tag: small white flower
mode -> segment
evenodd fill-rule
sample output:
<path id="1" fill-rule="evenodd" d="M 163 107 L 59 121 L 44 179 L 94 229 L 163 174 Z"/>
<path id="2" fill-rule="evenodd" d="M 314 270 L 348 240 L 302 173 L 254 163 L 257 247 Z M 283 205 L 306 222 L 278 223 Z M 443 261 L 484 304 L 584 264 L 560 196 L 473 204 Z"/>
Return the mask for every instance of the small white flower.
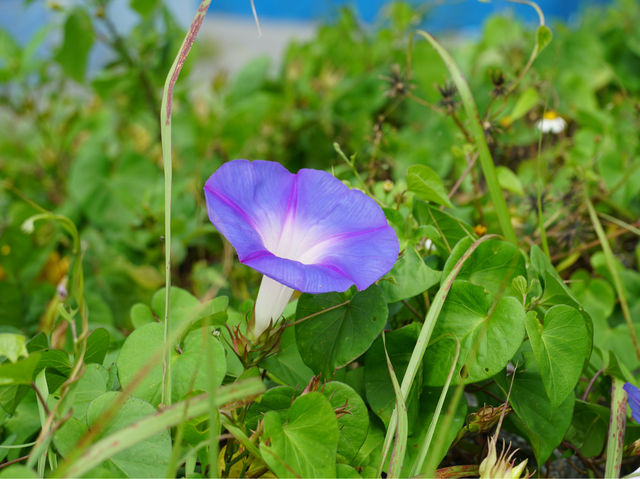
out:
<path id="1" fill-rule="evenodd" d="M 567 123 L 566 120 L 553 111 L 548 111 L 544 113 L 543 118 L 537 121 L 535 125 L 537 129 L 545 133 L 550 133 L 557 134 L 562 132 L 565 128 Z"/>

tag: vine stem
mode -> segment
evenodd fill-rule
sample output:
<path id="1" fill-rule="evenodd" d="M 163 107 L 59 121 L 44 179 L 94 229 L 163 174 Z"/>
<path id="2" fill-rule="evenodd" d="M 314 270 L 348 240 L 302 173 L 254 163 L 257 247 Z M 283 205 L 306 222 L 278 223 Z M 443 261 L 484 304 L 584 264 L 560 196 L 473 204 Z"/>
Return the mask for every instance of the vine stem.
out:
<path id="1" fill-rule="evenodd" d="M 165 255 L 165 298 L 164 323 L 164 343 L 168 339 L 170 332 L 169 316 L 171 277 L 171 227 L 172 179 L 171 115 L 172 111 L 173 89 L 191 48 L 203 22 L 211 0 L 202 0 L 178 53 L 166 78 L 163 92 L 160 116 L 161 123 L 160 127 L 163 159 L 165 200 L 164 205 L 164 219 L 165 233 L 164 237 Z M 171 405 L 171 360 L 172 348 L 167 348 L 163 361 L 163 366 L 161 402 L 166 405 Z"/>

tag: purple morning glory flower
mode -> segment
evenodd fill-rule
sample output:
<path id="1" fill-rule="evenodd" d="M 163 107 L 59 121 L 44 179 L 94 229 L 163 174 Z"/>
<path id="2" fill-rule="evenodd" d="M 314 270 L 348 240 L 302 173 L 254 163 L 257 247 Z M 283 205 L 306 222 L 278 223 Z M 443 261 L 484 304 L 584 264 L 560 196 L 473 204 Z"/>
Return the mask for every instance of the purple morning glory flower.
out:
<path id="1" fill-rule="evenodd" d="M 360 290 L 365 289 L 390 270 L 396 260 L 399 250 L 398 240 L 380 207 L 370 198 L 358 190 L 352 190 L 330 174 L 319 170 L 303 169 L 294 175 L 277 162 L 235 160 L 224 164 L 207 180 L 204 188 L 209 219 L 235 248 L 240 261 L 264 274 L 255 306 L 255 337 L 259 336 L 269 325 L 280 317 L 294 290 L 310 293 L 345 291 L 354 284 Z"/>
<path id="2" fill-rule="evenodd" d="M 640 423 L 640 389 L 630 383 L 627 382 L 623 387 L 627 394 L 628 398 L 628 403 L 631 410 L 633 419 L 638 423 Z"/>

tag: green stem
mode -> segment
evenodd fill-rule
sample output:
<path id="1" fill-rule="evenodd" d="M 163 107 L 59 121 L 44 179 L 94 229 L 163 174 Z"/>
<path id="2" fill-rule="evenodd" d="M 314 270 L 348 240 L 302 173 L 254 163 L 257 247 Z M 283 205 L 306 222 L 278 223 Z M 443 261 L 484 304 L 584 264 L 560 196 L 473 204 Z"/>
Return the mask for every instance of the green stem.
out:
<path id="1" fill-rule="evenodd" d="M 164 244 L 165 248 L 165 300 L 164 323 L 164 341 L 166 342 L 170 332 L 169 318 L 171 275 L 171 214 L 172 180 L 171 126 L 171 117 L 174 86 L 204 19 L 211 0 L 202 0 L 187 34 L 166 78 L 163 93 L 160 117 L 160 125 L 164 172 L 165 212 L 164 216 L 165 232 Z M 163 369 L 161 403 L 171 405 L 171 348 L 169 348 L 163 360 Z"/>
<path id="2" fill-rule="evenodd" d="M 623 388 L 623 381 L 614 377 L 612 379 L 611 404 L 611 411 L 607 444 L 607 456 L 605 470 L 605 477 L 620 477 L 620 470 L 623 454 L 626 419 L 627 401 L 626 394 Z"/>
<path id="3" fill-rule="evenodd" d="M 470 132 L 473 137 L 478 153 L 481 166 L 503 235 L 510 243 L 517 244 L 517 239 L 512 225 L 503 194 L 498 181 L 492 157 L 485 139 L 484 130 L 471 91 L 458 66 L 448 52 L 437 42 L 433 36 L 424 31 L 418 30 L 417 33 L 425 38 L 441 57 L 449 71 L 461 97 L 470 126 Z"/>

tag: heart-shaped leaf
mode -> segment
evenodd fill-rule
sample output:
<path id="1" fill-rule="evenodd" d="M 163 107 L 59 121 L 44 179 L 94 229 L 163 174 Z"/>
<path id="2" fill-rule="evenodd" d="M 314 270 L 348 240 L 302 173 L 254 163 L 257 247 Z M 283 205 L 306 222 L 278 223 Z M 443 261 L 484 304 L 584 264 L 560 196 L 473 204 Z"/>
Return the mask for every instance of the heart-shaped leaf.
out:
<path id="1" fill-rule="evenodd" d="M 432 340 L 425 353 L 423 364 L 425 385 L 440 386 L 444 384 L 455 353 L 456 343 L 451 338 L 455 337 L 460 340 L 461 346 L 458 368 L 466 364 L 470 354 L 475 353 L 473 360 L 468 365 L 466 382 L 475 382 L 492 376 L 503 369 L 516 352 L 523 341 L 525 332 L 524 321 L 525 314 L 522 304 L 513 297 L 507 296 L 497 297 L 487 292 L 483 287 L 466 281 L 456 280 L 444 303 L 440 316 L 433 331 Z"/>
<path id="2" fill-rule="evenodd" d="M 380 288 L 374 285 L 364 291 L 355 293 L 349 300 L 348 293 L 331 293 L 316 295 L 302 295 L 299 299 L 295 317 L 299 319 L 318 314 L 296 325 L 295 332 L 298 348 L 303 361 L 316 373 L 323 373 L 328 379 L 332 376 L 335 369 L 344 366 L 367 351 L 384 327 L 388 313 L 387 306 Z"/>
<path id="3" fill-rule="evenodd" d="M 336 454 L 339 437 L 338 422 L 332 406 L 321 393 L 313 392 L 297 398 L 289 409 L 284 422 L 278 412 L 270 411 L 265 414 L 263 423 L 264 431 L 260 447 L 260 451 L 265 462 L 278 477 L 336 477 Z"/>
<path id="4" fill-rule="evenodd" d="M 590 351 L 591 339 L 583 315 L 574 308 L 564 305 L 558 305 L 549 309 L 545 314 L 543 325 L 538 320 L 535 312 L 528 313 L 526 317 L 526 328 L 534 355 L 543 379 L 544 387 L 550 400 L 552 407 L 558 407 L 573 390 L 579 378 L 586 358 Z"/>

